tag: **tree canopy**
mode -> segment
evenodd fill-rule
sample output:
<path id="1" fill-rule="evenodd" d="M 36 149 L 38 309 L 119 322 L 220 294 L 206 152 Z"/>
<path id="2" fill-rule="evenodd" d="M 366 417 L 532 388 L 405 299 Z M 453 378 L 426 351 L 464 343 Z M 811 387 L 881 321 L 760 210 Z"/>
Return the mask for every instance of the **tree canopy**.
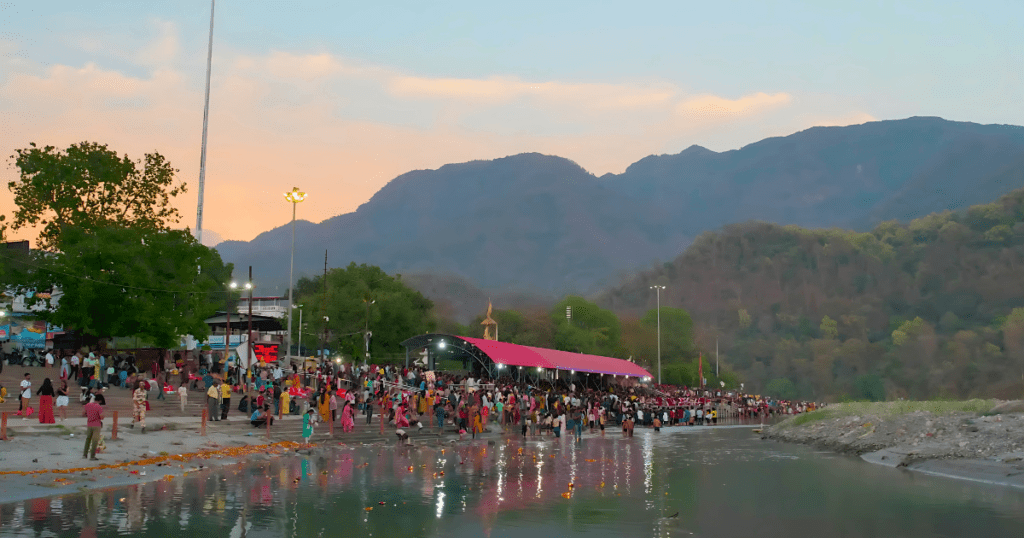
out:
<path id="1" fill-rule="evenodd" d="M 363 333 L 367 327 L 372 334 L 370 342 L 371 357 L 398 353 L 402 350 L 400 343 L 411 336 L 432 330 L 436 324 L 431 314 L 432 302 L 402 282 L 399 275 L 390 276 L 378 267 L 364 264 L 358 266 L 353 262 L 346 267 L 330 269 L 326 276 L 326 295 L 323 290 L 324 276 L 300 279 L 296 286 L 297 296 L 296 302 L 302 304 L 308 330 L 303 333 L 303 345 L 316 350 L 326 327 L 328 335 L 328 348 L 341 351 L 356 357 L 364 357 Z M 298 310 L 294 314 L 297 322 Z"/>
<path id="2" fill-rule="evenodd" d="M 36 255 L 37 267 L 28 283 L 37 289 L 57 288 L 60 292 L 57 300 L 37 299 L 49 303 L 50 311 L 40 315 L 55 324 L 74 328 L 100 338 L 139 336 L 161 347 L 176 347 L 181 336 L 190 334 L 202 340 L 210 333 L 205 320 L 223 307 L 226 282 L 230 279 L 231 266 L 223 263 L 216 251 L 198 243 L 189 232 L 180 230 L 144 232 L 132 228 L 104 227 L 87 231 L 76 228 L 64 228 L 61 253 Z"/>
<path id="3" fill-rule="evenodd" d="M 12 158 L 19 171 L 19 178 L 8 183 L 8 187 L 14 194 L 17 207 L 10 225 L 13 230 L 37 226 L 41 227 L 36 244 L 42 249 L 61 250 L 64 233 L 70 228 L 76 227 L 85 230 L 114 226 L 130 227 L 139 231 L 153 231 L 166 230 L 181 219 L 178 210 L 171 203 L 172 198 L 186 191 L 185 185 L 174 181 L 176 171 L 163 156 L 156 152 L 147 154 L 142 159 L 133 161 L 127 156 L 122 157 L 105 145 L 91 142 L 82 142 L 61 150 L 52 146 L 39 147 L 32 142 L 28 148 L 18 149 Z"/>

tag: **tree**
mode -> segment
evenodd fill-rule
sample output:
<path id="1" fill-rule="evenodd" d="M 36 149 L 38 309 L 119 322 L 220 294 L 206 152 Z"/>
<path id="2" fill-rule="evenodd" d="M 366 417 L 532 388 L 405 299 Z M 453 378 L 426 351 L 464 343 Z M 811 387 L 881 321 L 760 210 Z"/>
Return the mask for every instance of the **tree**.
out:
<path id="1" fill-rule="evenodd" d="M 694 347 L 693 330 L 693 322 L 688 312 L 682 308 L 662 307 L 660 314 L 662 355 L 665 360 L 686 360 L 692 355 Z M 656 330 L 658 323 L 658 312 L 655 308 L 647 312 L 641 320 L 642 324 L 648 328 Z"/>
<path id="2" fill-rule="evenodd" d="M 15 196 L 17 207 L 10 227 L 15 230 L 27 227 L 42 226 L 36 243 L 41 249 L 58 250 L 63 248 L 64 235 L 69 228 L 90 230 L 114 226 L 129 227 L 139 231 L 150 232 L 166 230 L 181 219 L 178 210 L 170 204 L 172 198 L 187 191 L 185 185 L 174 181 L 176 171 L 160 153 L 146 154 L 143 159 L 134 161 L 98 143 L 82 142 L 61 150 L 51 146 L 40 148 L 33 143 L 24 149 L 18 149 L 12 158 L 20 172 L 19 178 L 7 184 Z"/>
<path id="3" fill-rule="evenodd" d="M 838 327 L 838 323 L 825 314 L 820 325 L 820 329 L 823 336 L 827 339 L 837 339 L 839 335 Z"/>
<path id="4" fill-rule="evenodd" d="M 324 276 L 313 279 L 301 279 L 297 287 L 301 292 L 297 301 L 304 305 L 304 312 L 309 323 L 309 343 L 319 343 L 326 326 L 329 338 L 328 346 L 345 350 L 355 357 L 363 357 L 365 348 L 364 332 L 367 327 L 371 333 L 370 348 L 372 358 L 387 353 L 398 353 L 401 349 L 400 343 L 411 336 L 431 330 L 437 325 L 431 316 L 432 303 L 419 292 L 405 285 L 398 276 L 389 275 L 378 267 L 364 264 L 357 266 L 354 262 L 343 268 L 334 268 L 327 273 L 326 303 L 323 288 Z"/>
<path id="5" fill-rule="evenodd" d="M 1024 308 L 1014 308 L 1003 323 L 1003 331 L 1004 347 L 1008 356 L 1013 362 L 1016 367 L 1020 369 L 1022 381 L 1024 378 Z"/>
<path id="6" fill-rule="evenodd" d="M 613 356 L 623 352 L 619 345 L 621 332 L 619 320 L 611 311 L 601 309 L 597 305 L 577 296 L 569 296 L 554 306 L 550 312 L 550 317 L 555 326 L 554 342 L 557 349 L 596 355 Z M 566 318 L 566 307 L 572 307 L 572 317 L 571 322 Z"/>
<path id="7" fill-rule="evenodd" d="M 770 395 L 782 400 L 794 400 L 797 396 L 797 391 L 795 386 L 791 380 L 787 378 L 778 378 L 769 382 L 766 388 L 766 392 Z"/>
<path id="8" fill-rule="evenodd" d="M 857 377 L 854 384 L 855 386 L 854 398 L 872 401 L 884 401 L 886 396 L 884 383 L 881 377 L 876 374 L 865 374 Z"/>
<path id="9" fill-rule="evenodd" d="M 176 347 L 181 336 L 190 334 L 202 340 L 210 333 L 205 321 L 224 305 L 225 284 L 230 279 L 231 265 L 225 265 L 216 251 L 198 243 L 189 232 L 180 230 L 145 232 L 133 228 L 105 227 L 87 230 L 77 227 L 63 227 L 61 237 L 62 251 L 58 253 L 41 253 L 36 256 L 37 269 L 23 284 L 26 288 L 47 289 L 55 286 L 61 294 L 57 300 L 36 298 L 49 308 L 41 317 L 56 324 L 74 328 L 102 339 L 125 336 L 139 336 L 161 347 Z"/>

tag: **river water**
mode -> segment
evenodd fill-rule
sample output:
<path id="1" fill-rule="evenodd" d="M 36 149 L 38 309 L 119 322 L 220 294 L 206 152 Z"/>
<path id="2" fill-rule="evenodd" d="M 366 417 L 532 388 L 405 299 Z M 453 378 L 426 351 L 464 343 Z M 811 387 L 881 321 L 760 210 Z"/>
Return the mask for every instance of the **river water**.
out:
<path id="1" fill-rule="evenodd" d="M 265 537 L 514 537 L 547 538 L 569 535 L 597 537 L 742 537 L 746 538 L 851 537 L 1024 537 L 1024 491 L 890 469 L 806 447 L 763 441 L 745 428 L 670 428 L 658 433 L 638 430 L 635 438 L 586 436 L 579 447 L 566 439 L 523 442 L 520 438 L 430 447 L 386 447 L 343 449 L 333 456 L 289 457 L 212 470 L 169 481 L 0 505 L 0 536 Z"/>

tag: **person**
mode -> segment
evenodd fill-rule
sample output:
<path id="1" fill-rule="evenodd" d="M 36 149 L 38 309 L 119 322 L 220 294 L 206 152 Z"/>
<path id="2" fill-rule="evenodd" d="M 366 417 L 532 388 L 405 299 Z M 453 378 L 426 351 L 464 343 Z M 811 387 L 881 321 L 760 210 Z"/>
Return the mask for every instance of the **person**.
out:
<path id="1" fill-rule="evenodd" d="M 102 389 L 98 388 L 93 388 L 90 393 L 87 397 L 87 401 L 96 401 L 99 405 L 104 406 L 106 405 L 105 398 L 102 393 Z"/>
<path id="2" fill-rule="evenodd" d="M 331 391 L 330 396 L 329 406 L 330 410 L 330 418 L 332 422 L 337 420 L 337 407 L 338 403 L 337 401 L 336 392 Z"/>
<path id="3" fill-rule="evenodd" d="M 25 418 L 29 416 L 34 412 L 30 405 L 32 393 L 31 386 L 31 374 L 26 372 L 23 379 L 20 384 L 21 390 L 21 394 L 19 410 L 16 415 L 22 415 L 24 411 Z"/>
<path id="4" fill-rule="evenodd" d="M 311 408 L 306 411 L 303 417 L 303 426 L 302 435 L 306 444 L 308 444 L 313 434 L 314 424 L 314 410 Z"/>
<path id="5" fill-rule="evenodd" d="M 55 362 L 55 358 L 52 352 L 52 348 L 51 350 L 47 350 L 45 357 L 47 367 L 50 368 L 54 367 Z"/>
<path id="6" fill-rule="evenodd" d="M 280 394 L 279 400 L 280 400 L 279 416 L 283 416 L 283 414 L 290 414 L 290 403 L 291 405 L 290 397 L 291 399 L 290 393 L 286 390 L 282 390 Z"/>
<path id="7" fill-rule="evenodd" d="M 103 414 L 103 407 L 95 401 L 91 401 L 83 407 L 82 416 L 87 417 L 87 429 L 85 445 L 83 453 L 83 459 L 88 458 L 92 460 L 97 460 L 96 451 L 101 437 L 101 433 Z"/>
<path id="8" fill-rule="evenodd" d="M 147 394 L 144 381 L 137 381 L 135 389 L 132 394 L 133 418 L 130 428 L 134 429 L 136 421 L 140 424 L 142 433 L 145 433 L 146 427 L 145 423 L 146 407 L 146 400 Z"/>
<path id="9" fill-rule="evenodd" d="M 353 405 L 346 399 L 341 412 L 341 421 L 344 434 L 345 433 L 352 433 L 354 430 L 354 418 L 355 414 Z"/>
<path id="10" fill-rule="evenodd" d="M 230 410 L 231 392 L 231 388 L 230 384 L 226 382 L 222 382 L 220 385 L 221 397 L 221 414 L 220 418 L 223 420 L 227 419 L 229 408 Z"/>
<path id="11" fill-rule="evenodd" d="M 177 391 L 179 397 L 180 407 L 181 412 L 184 412 L 187 404 L 187 396 L 188 392 L 187 387 L 187 382 L 181 382 Z"/>
<path id="12" fill-rule="evenodd" d="M 265 404 L 263 408 L 255 410 L 251 418 L 251 424 L 255 427 L 262 427 L 268 425 L 268 420 L 271 427 L 273 424 L 273 418 L 269 413 L 269 404 Z"/>
<path id="13" fill-rule="evenodd" d="M 661 419 L 656 415 L 655 416 L 653 420 L 653 428 L 655 432 L 660 432 L 662 423 Z"/>
<path id="14" fill-rule="evenodd" d="M 218 421 L 220 417 L 219 408 L 220 390 L 216 380 L 208 386 L 207 393 L 208 420 L 213 421 Z"/>
<path id="15" fill-rule="evenodd" d="M 55 404 L 56 410 L 60 417 L 62 423 L 66 418 L 66 412 L 69 402 L 67 381 L 62 379 L 60 387 L 56 392 Z"/>
<path id="16" fill-rule="evenodd" d="M 55 423 L 54 416 L 54 411 L 53 407 L 55 394 L 50 378 L 45 378 L 40 388 L 36 393 L 40 398 L 38 419 L 41 424 L 50 424 Z"/>
<path id="17" fill-rule="evenodd" d="M 317 409 L 320 416 L 321 422 L 328 423 L 331 419 L 331 415 L 330 411 L 328 394 L 325 388 L 321 387 L 320 394 L 317 403 Z"/>

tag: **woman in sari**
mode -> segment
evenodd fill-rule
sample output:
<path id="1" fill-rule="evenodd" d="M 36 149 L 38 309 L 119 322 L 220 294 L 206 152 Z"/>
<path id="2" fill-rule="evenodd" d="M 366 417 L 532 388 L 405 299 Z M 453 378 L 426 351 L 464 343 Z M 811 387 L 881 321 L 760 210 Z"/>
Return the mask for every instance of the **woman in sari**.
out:
<path id="1" fill-rule="evenodd" d="M 344 433 L 351 433 L 354 429 L 354 407 L 350 402 L 346 400 L 341 413 L 341 420 Z"/>
<path id="2" fill-rule="evenodd" d="M 322 422 L 327 423 L 331 421 L 331 416 L 329 404 L 329 399 L 326 390 L 321 390 L 318 400 L 317 407 Z"/>

